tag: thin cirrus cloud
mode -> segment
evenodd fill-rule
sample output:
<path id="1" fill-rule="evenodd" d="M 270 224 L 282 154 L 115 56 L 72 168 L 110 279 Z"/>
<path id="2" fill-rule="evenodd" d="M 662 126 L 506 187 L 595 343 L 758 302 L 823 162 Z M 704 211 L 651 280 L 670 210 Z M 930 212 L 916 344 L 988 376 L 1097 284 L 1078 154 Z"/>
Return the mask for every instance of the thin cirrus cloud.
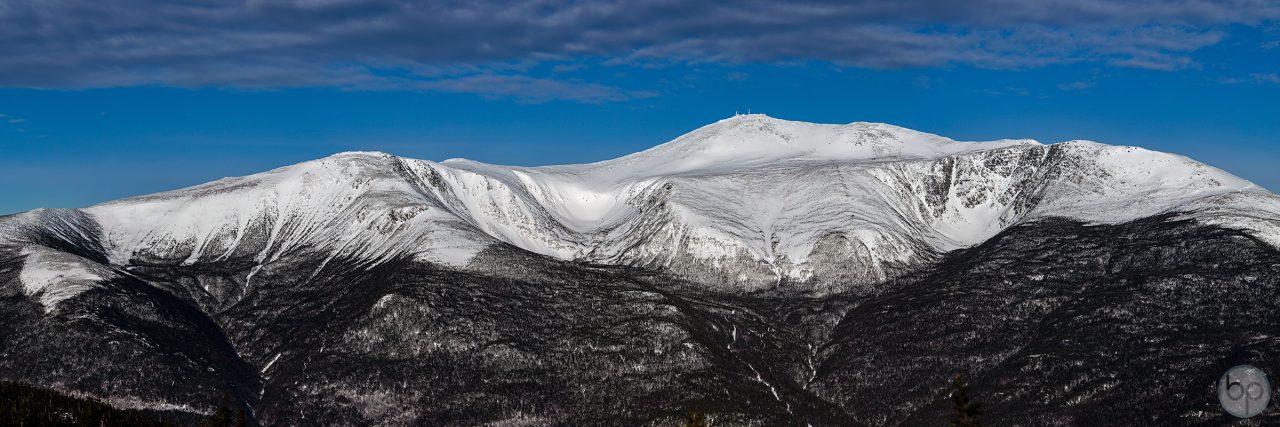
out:
<path id="1" fill-rule="evenodd" d="M 295 0 L 193 0 L 180 2 L 69 0 L 38 1 L 0 0 L 0 87 L 83 88 L 147 85 L 271 88 L 304 86 L 463 92 L 535 102 L 561 99 L 580 102 L 626 101 L 652 94 L 556 76 L 581 69 L 584 59 L 596 67 L 704 63 L 823 61 L 847 67 L 912 68 L 958 64 L 978 67 L 1020 69 L 1082 62 L 1160 70 L 1175 70 L 1195 66 L 1194 52 L 1220 42 L 1229 26 L 1259 26 L 1280 19 L 1280 5 L 1266 1 L 1234 0 L 1132 1 L 1110 0 L 1047 1 L 979 0 L 964 2 L 935 0 L 817 1 L 798 3 L 751 1 L 733 3 L 650 0 L 585 2 L 546 0 L 519 1 Z M 545 64 L 555 71 L 538 75 L 529 70 Z"/>
<path id="2" fill-rule="evenodd" d="M 1232 84 L 1280 84 L 1280 74 L 1276 73 L 1253 73 L 1246 77 L 1227 78 L 1222 80 L 1223 83 Z"/>
<path id="3" fill-rule="evenodd" d="M 598 84 L 511 75 L 480 74 L 454 78 L 425 80 L 417 84 L 417 88 L 447 92 L 473 93 L 496 97 L 510 97 L 522 102 L 537 103 L 556 99 L 592 103 L 618 101 L 653 96 L 651 92 L 637 91 L 628 92 L 617 88 Z"/>

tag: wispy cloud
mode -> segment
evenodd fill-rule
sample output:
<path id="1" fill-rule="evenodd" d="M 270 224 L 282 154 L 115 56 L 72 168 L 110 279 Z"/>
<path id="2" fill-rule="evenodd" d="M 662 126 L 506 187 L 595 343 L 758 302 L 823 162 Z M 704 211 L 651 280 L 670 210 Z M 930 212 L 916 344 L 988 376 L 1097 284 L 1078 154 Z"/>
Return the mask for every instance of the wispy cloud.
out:
<path id="1" fill-rule="evenodd" d="M 919 88 L 924 89 L 928 89 L 932 87 L 932 83 L 929 77 L 925 75 L 920 75 L 915 78 L 914 85 Z"/>
<path id="2" fill-rule="evenodd" d="M 152 85 L 266 88 L 308 86 L 368 89 L 391 88 L 469 92 L 529 101 L 560 99 L 584 102 L 632 100 L 638 95 L 592 82 L 559 80 L 557 74 L 582 69 L 584 57 L 604 63 L 643 65 L 671 63 L 824 61 L 847 67 L 904 68 L 962 64 L 990 68 L 1028 68 L 1082 62 L 1160 70 L 1175 70 L 1197 66 L 1192 53 L 1223 40 L 1221 28 L 1280 20 L 1280 4 L 1258 0 L 1188 0 L 1175 2 L 1104 0 L 1029 2 L 1001 0 L 950 1 L 936 0 L 813 1 L 801 4 L 756 0 L 732 3 L 649 0 L 587 2 L 550 0 L 416 2 L 405 0 L 247 1 L 155 2 L 143 0 L 68 0 L 33 2 L 0 0 L 0 87 L 79 88 Z M 551 64 L 552 73 L 513 75 L 533 64 Z M 410 85 L 389 70 L 410 70 Z M 428 70 L 450 70 L 441 76 L 428 76 Z"/>
<path id="3" fill-rule="evenodd" d="M 426 81 L 417 84 L 418 88 L 429 90 L 480 94 L 484 96 L 512 98 L 522 102 L 537 103 L 555 100 L 562 100 L 592 103 L 619 101 L 648 96 L 644 93 L 628 93 L 620 89 L 599 84 L 537 78 L 515 75 L 504 75 L 483 74 L 455 78 Z"/>
<path id="4" fill-rule="evenodd" d="M 1274 72 L 1272 73 L 1253 73 L 1246 77 L 1222 79 L 1222 82 L 1228 84 L 1280 84 L 1280 74 Z"/>
<path id="5" fill-rule="evenodd" d="M 1061 90 L 1068 91 L 1075 91 L 1084 90 L 1092 88 L 1096 86 L 1096 82 L 1089 80 L 1058 84 L 1058 88 Z"/>
<path id="6" fill-rule="evenodd" d="M 20 124 L 29 122 L 29 120 L 25 118 L 15 116 L 3 113 L 0 113 L 0 121 L 10 124 Z"/>

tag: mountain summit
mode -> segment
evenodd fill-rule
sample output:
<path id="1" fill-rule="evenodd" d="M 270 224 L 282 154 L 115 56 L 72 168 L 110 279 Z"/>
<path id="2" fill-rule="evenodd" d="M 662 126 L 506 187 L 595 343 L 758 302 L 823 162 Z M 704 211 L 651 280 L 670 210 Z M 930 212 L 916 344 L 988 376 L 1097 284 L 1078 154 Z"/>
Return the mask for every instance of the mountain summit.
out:
<path id="1" fill-rule="evenodd" d="M 631 176 L 647 171 L 654 175 L 668 175 L 684 173 L 701 173 L 757 167 L 785 161 L 882 161 L 936 158 L 964 152 L 985 150 L 1017 145 L 1039 145 L 1033 140 L 1011 140 L 977 143 L 961 143 L 942 137 L 886 124 L 859 122 L 843 125 L 832 125 L 780 120 L 761 114 L 736 116 L 705 126 L 669 142 L 639 153 L 595 164 L 598 168 L 619 171 Z"/>
<path id="2" fill-rule="evenodd" d="M 1214 423 L 1202 399 L 1226 367 L 1246 363 L 1280 373 L 1280 340 L 1267 339 L 1280 325 L 1280 197 L 1233 175 L 1178 155 L 1084 141 L 1043 144 L 1028 140 L 962 142 L 880 123 L 812 124 L 747 114 L 722 120 L 645 151 L 598 163 L 537 167 L 498 166 L 460 159 L 435 162 L 370 152 L 343 153 L 261 173 L 76 209 L 41 209 L 0 218 L 0 379 L 28 383 L 192 423 L 225 401 L 269 425 L 671 425 L 689 410 L 706 412 L 719 425 L 933 425 L 946 416 L 946 384 L 965 371 L 994 425 L 1058 425 Z"/>

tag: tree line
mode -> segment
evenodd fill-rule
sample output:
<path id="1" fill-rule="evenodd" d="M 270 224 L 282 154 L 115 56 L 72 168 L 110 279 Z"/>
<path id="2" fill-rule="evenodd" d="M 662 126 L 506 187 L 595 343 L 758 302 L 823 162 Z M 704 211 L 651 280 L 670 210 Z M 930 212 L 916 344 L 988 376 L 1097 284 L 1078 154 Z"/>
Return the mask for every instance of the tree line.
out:
<path id="1" fill-rule="evenodd" d="M 171 427 L 177 425 L 156 418 L 154 414 L 138 410 L 116 408 L 96 399 L 71 396 L 55 391 L 20 383 L 0 382 L 0 425 L 22 427 L 66 426 L 71 427 L 105 427 L 118 426 L 141 427 Z M 969 397 L 968 386 L 959 375 L 955 375 L 951 396 L 954 411 L 950 425 L 954 427 L 980 427 L 981 405 Z M 199 427 L 247 427 L 251 425 L 244 411 L 232 411 L 225 401 L 209 417 L 200 423 Z M 704 414 L 694 411 L 688 411 L 680 427 L 709 427 L 710 423 Z"/>
<path id="2" fill-rule="evenodd" d="M 969 396 L 969 386 L 963 379 L 962 374 L 955 374 L 950 395 L 953 405 L 953 411 L 949 426 L 954 427 L 981 427 L 980 418 L 982 414 L 981 404 Z M 677 427 L 712 427 L 710 423 L 704 413 L 688 410 L 684 419 Z"/>
<path id="3" fill-rule="evenodd" d="M 47 426 L 70 427 L 112 427 L 116 426 L 141 427 L 170 427 L 178 425 L 159 419 L 154 413 L 138 410 L 116 408 L 97 399 L 71 396 L 52 390 L 20 383 L 0 382 L 0 425 L 19 427 L 43 427 Z M 198 424 L 202 427 L 246 427 L 250 425 L 247 415 L 242 411 L 235 412 L 224 402 L 213 414 Z"/>

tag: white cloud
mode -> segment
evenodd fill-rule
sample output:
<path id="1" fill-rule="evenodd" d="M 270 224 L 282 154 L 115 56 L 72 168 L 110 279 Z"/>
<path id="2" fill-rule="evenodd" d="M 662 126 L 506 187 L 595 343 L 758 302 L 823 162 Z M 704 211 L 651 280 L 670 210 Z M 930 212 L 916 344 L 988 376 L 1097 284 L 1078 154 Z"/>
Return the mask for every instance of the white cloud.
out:
<path id="1" fill-rule="evenodd" d="M 1084 62 L 1169 71 L 1197 66 L 1193 53 L 1221 41 L 1230 27 L 1260 25 L 1280 19 L 1280 3 L 1246 0 L 1127 1 L 1117 0 L 1026 2 L 1002 0 L 947 1 L 927 0 L 812 1 L 803 4 L 755 0 L 731 3 L 646 0 L 591 2 L 548 0 L 421 2 L 402 0 L 261 2 L 210 0 L 197 7 L 187 2 L 157 3 L 146 0 L 67 0 L 54 2 L 4 2 L 0 8 L 0 87 L 73 88 L 143 85 L 262 88 L 312 86 L 363 89 L 420 89 L 462 91 L 527 100 L 567 99 L 588 102 L 634 99 L 637 94 L 593 82 L 558 80 L 522 71 L 547 63 L 552 75 L 612 64 L 647 66 L 658 64 L 822 61 L 846 67 L 893 68 L 932 67 L 960 64 L 986 68 L 1028 68 Z M 415 83 L 424 77 L 437 83 Z"/>

